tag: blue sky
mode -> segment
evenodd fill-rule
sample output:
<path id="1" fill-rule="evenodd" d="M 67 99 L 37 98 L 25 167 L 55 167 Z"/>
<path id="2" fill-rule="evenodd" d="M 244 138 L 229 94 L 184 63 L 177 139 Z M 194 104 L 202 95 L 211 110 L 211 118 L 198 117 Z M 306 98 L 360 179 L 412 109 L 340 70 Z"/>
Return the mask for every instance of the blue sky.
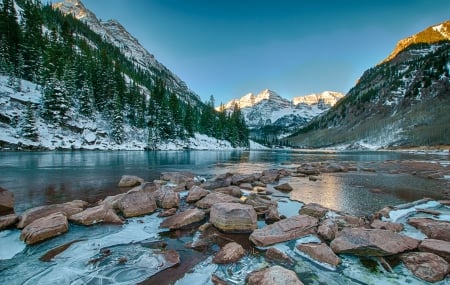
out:
<path id="1" fill-rule="evenodd" d="M 364 71 L 374 66 L 390 54 L 397 41 L 450 18 L 450 0 L 379 0 L 375 1 L 363 0 L 313 0 L 307 1 L 297 0 L 128 0 L 82 0 L 86 7 L 103 20 L 116 19 L 151 53 L 162 63 L 177 75 L 205 101 L 213 94 L 217 104 L 240 97 L 249 92 L 257 93 L 266 88 L 273 90 L 286 98 L 329 90 L 347 93 Z"/>

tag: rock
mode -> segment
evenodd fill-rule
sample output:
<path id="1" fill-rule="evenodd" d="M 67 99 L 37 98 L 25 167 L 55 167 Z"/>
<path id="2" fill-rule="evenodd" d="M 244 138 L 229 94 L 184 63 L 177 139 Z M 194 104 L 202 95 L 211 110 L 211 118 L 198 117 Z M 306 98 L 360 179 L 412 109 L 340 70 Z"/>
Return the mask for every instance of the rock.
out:
<path id="1" fill-rule="evenodd" d="M 213 259 L 213 263 L 219 264 L 223 264 L 234 263 L 241 259 L 245 254 L 245 251 L 243 247 L 239 244 L 235 242 L 232 242 L 228 243 L 215 255 Z"/>
<path id="2" fill-rule="evenodd" d="M 433 239 L 437 239 L 441 240 L 450 241 L 450 222 L 446 221 L 439 221 L 427 218 L 409 218 L 408 223 L 422 231 L 428 238 Z"/>
<path id="3" fill-rule="evenodd" d="M 312 176 L 309 176 L 308 180 L 309 178 L 309 180 L 314 182 L 319 180 L 319 177 L 314 175 L 310 175 Z"/>
<path id="4" fill-rule="evenodd" d="M 0 187 L 0 216 L 3 215 L 13 214 L 14 212 L 14 194 L 11 192 L 5 189 Z"/>
<path id="5" fill-rule="evenodd" d="M 193 185 L 195 176 L 193 173 L 189 172 L 163 172 L 160 177 L 160 179 L 165 181 L 169 181 L 173 183 L 178 184 Z"/>
<path id="6" fill-rule="evenodd" d="M 226 194 L 212 192 L 196 203 L 196 206 L 200 208 L 207 209 L 211 207 L 213 205 L 219 203 L 240 203 L 240 199 L 237 198 Z"/>
<path id="7" fill-rule="evenodd" d="M 172 216 L 177 213 L 177 208 L 171 208 L 159 213 L 157 216 L 160 217 L 167 217 Z"/>
<path id="8" fill-rule="evenodd" d="M 442 280 L 449 272 L 449 265 L 444 259 L 437 255 L 432 253 L 424 252 L 413 252 L 400 255 L 400 258 L 406 266 L 414 275 L 423 280 L 430 282 L 436 282 Z"/>
<path id="9" fill-rule="evenodd" d="M 241 204 L 235 203 L 218 203 L 211 206 L 210 217 L 210 223 L 220 230 L 227 233 L 249 233 L 257 228 L 257 217 L 256 212 L 252 206 L 248 205 Z"/>
<path id="10" fill-rule="evenodd" d="M 120 224 L 123 222 L 110 206 L 107 204 L 103 204 L 90 208 L 88 208 L 81 212 L 73 215 L 68 218 L 72 222 L 84 225 L 92 225 L 98 223 L 105 223 Z"/>
<path id="11" fill-rule="evenodd" d="M 358 217 L 350 215 L 342 215 L 344 216 L 340 216 L 336 217 L 336 221 L 340 229 L 346 227 L 350 227 L 354 228 L 361 227 L 365 227 L 366 225 L 366 219 L 365 221 L 364 217 Z"/>
<path id="12" fill-rule="evenodd" d="M 164 209 L 168 209 L 176 207 L 179 207 L 180 199 L 180 198 L 179 194 L 168 187 L 163 186 L 157 190 L 152 194 L 155 199 L 157 206 L 162 208 Z"/>
<path id="13" fill-rule="evenodd" d="M 336 234 L 338 231 L 338 226 L 336 222 L 334 220 L 330 219 L 326 219 L 322 221 L 318 228 L 317 232 L 324 240 L 329 241 L 333 240 L 334 239 Z"/>
<path id="14" fill-rule="evenodd" d="M 326 263 L 334 267 L 338 266 L 341 262 L 341 259 L 324 243 L 316 244 L 318 243 L 308 243 L 304 244 L 300 244 L 295 247 L 300 251 L 305 253 L 313 259 L 323 263 Z"/>
<path id="15" fill-rule="evenodd" d="M 322 167 L 321 167 L 320 171 L 322 172 L 329 173 L 346 172 L 350 171 L 348 169 L 348 168 L 342 165 L 335 163 L 330 163 L 326 165 Z"/>
<path id="16" fill-rule="evenodd" d="M 198 186 L 193 186 L 189 191 L 188 195 L 186 198 L 186 202 L 191 203 L 196 202 L 206 196 L 211 192 Z"/>
<path id="17" fill-rule="evenodd" d="M 22 214 L 19 222 L 17 226 L 20 230 L 21 229 L 38 219 L 55 213 L 60 212 L 64 213 L 69 218 L 73 215 L 81 212 L 87 207 L 88 203 L 84 201 L 80 200 L 76 200 L 61 204 L 56 204 L 44 206 L 37 207 L 29 209 Z"/>
<path id="18" fill-rule="evenodd" d="M 335 253 L 349 253 L 361 256 L 385 256 L 392 255 L 417 248 L 419 241 L 406 236 L 401 235 L 388 230 L 374 229 L 348 228 L 344 228 L 330 244 L 330 246 Z"/>
<path id="19" fill-rule="evenodd" d="M 329 209 L 322 206 L 316 203 L 310 203 L 305 205 L 300 209 L 299 213 L 305 215 L 311 216 L 319 219 L 323 218 L 329 210 Z"/>
<path id="20" fill-rule="evenodd" d="M 420 251 L 426 252 L 430 252 L 438 255 L 445 259 L 448 262 L 450 262 L 450 242 L 441 240 L 431 239 L 424 239 L 418 247 Z"/>
<path id="21" fill-rule="evenodd" d="M 382 221 L 378 219 L 375 219 L 371 224 L 370 226 L 375 229 L 382 229 L 389 230 L 395 232 L 400 232 L 403 230 L 404 226 L 400 223 L 394 223 L 390 222 Z"/>
<path id="22" fill-rule="evenodd" d="M 276 186 L 274 186 L 274 190 L 275 189 L 280 191 L 289 192 L 293 190 L 292 186 L 288 183 L 284 183 Z"/>
<path id="23" fill-rule="evenodd" d="M 265 258 L 277 262 L 288 265 L 292 265 L 295 263 L 294 260 L 285 253 L 277 249 L 278 248 L 270 247 L 265 253 Z"/>
<path id="24" fill-rule="evenodd" d="M 155 200 L 152 194 L 148 192 L 140 191 L 129 191 L 116 202 L 115 207 L 126 217 L 132 217 L 139 216 L 151 213 L 155 211 L 157 207 Z"/>
<path id="25" fill-rule="evenodd" d="M 277 265 L 258 271 L 253 272 L 249 274 L 248 278 L 247 285 L 304 285 L 298 278 L 297 274 L 293 271 L 289 270 Z"/>
<path id="26" fill-rule="evenodd" d="M 250 192 L 253 188 L 252 184 L 250 183 L 243 183 L 239 185 L 240 188 L 246 190 L 250 190 Z"/>
<path id="27" fill-rule="evenodd" d="M 161 228 L 168 228 L 172 230 L 183 228 L 193 224 L 201 221 L 205 218 L 205 214 L 204 211 L 197 209 L 188 209 L 188 210 L 176 214 L 165 219 L 160 225 Z"/>
<path id="28" fill-rule="evenodd" d="M 10 227 L 14 227 L 18 221 L 19 219 L 19 217 L 15 214 L 8 214 L 10 215 L 0 216 L 0 231 L 6 229 Z"/>
<path id="29" fill-rule="evenodd" d="M 304 165 L 302 166 L 297 168 L 297 173 L 300 173 L 306 175 L 319 175 L 320 173 L 320 172 L 317 168 L 310 165 Z"/>
<path id="30" fill-rule="evenodd" d="M 207 181 L 201 185 L 203 188 L 209 190 L 213 190 L 219 188 L 227 187 L 231 185 L 232 179 L 233 174 L 229 173 L 225 173 L 225 174 L 217 176 L 215 179 L 208 181 Z"/>
<path id="31" fill-rule="evenodd" d="M 392 210 L 394 210 L 395 209 L 391 206 L 387 206 L 382 209 L 374 213 L 374 218 L 377 219 L 381 219 L 382 217 L 387 218 L 391 217 L 389 215 Z"/>
<path id="32" fill-rule="evenodd" d="M 245 199 L 245 203 L 254 207 L 258 214 L 266 214 L 273 209 L 277 212 L 272 214 L 274 214 L 278 213 L 278 203 L 269 199 L 265 199 L 262 197 L 254 193 L 250 193 L 246 200 Z"/>
<path id="33" fill-rule="evenodd" d="M 416 210 L 419 214 L 420 211 L 420 213 L 424 213 L 432 215 L 438 216 L 442 214 L 440 211 L 430 209 L 426 209 L 416 208 Z"/>
<path id="34" fill-rule="evenodd" d="M 229 285 L 228 282 L 225 281 L 221 279 L 221 278 L 214 274 L 212 274 L 211 278 L 211 282 L 215 285 Z"/>
<path id="35" fill-rule="evenodd" d="M 58 213 L 53 213 L 45 217 L 40 218 L 35 220 L 31 223 L 26 226 L 22 231 L 20 238 L 22 240 L 29 245 L 37 243 L 54 237 L 62 234 L 68 231 L 68 222 L 67 218 L 65 214 L 60 212 L 56 212 Z"/>
<path id="36" fill-rule="evenodd" d="M 132 187 L 140 185 L 144 183 L 144 179 L 141 178 L 136 176 L 127 175 L 123 175 L 121 178 L 121 179 L 118 184 L 119 187 Z"/>
<path id="37" fill-rule="evenodd" d="M 235 197 L 240 198 L 243 194 L 243 193 L 240 187 L 231 185 L 233 186 L 231 186 L 223 187 L 215 189 L 215 192 L 220 193 L 226 194 Z"/>
<path id="38" fill-rule="evenodd" d="M 280 176 L 278 170 L 265 170 L 264 172 L 263 170 L 262 176 L 258 179 L 262 182 L 266 184 L 269 184 L 274 183 L 279 180 Z"/>
<path id="39" fill-rule="evenodd" d="M 252 183 L 256 180 L 254 175 L 233 175 L 232 178 L 232 182 L 231 180 L 232 185 L 239 185 L 245 183 Z"/>
<path id="40" fill-rule="evenodd" d="M 254 230 L 249 238 L 255 245 L 260 246 L 266 246 L 280 242 L 286 241 L 294 239 L 313 233 L 315 233 L 318 222 L 316 218 L 304 215 L 297 215 L 274 223 L 263 228 Z"/>

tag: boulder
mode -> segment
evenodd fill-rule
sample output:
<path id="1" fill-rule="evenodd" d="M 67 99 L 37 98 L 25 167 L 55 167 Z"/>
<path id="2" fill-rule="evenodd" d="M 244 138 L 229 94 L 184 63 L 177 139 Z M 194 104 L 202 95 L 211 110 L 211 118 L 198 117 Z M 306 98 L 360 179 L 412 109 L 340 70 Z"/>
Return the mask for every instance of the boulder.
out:
<path id="1" fill-rule="evenodd" d="M 29 209 L 22 214 L 19 222 L 17 226 L 20 230 L 21 229 L 38 219 L 58 212 L 64 213 L 69 219 L 73 215 L 81 212 L 87 207 L 88 203 L 84 201 L 80 200 L 73 200 L 75 201 L 68 202 L 61 204 L 57 204 L 42 206 L 37 207 Z"/>
<path id="2" fill-rule="evenodd" d="M 161 228 L 168 228 L 171 230 L 180 229 L 201 221 L 205 218 L 205 214 L 204 211 L 197 209 L 188 209 L 188 210 L 176 214 L 165 219 L 160 225 Z"/>
<path id="3" fill-rule="evenodd" d="M 210 223 L 220 230 L 227 233 L 249 233 L 257 228 L 257 217 L 256 212 L 252 206 L 236 203 L 218 203 L 211 206 L 210 217 Z"/>
<path id="4" fill-rule="evenodd" d="M 178 184 L 193 185 L 195 176 L 193 173 L 189 172 L 163 172 L 160 177 L 160 179 L 165 181 L 169 181 L 173 183 Z"/>
<path id="5" fill-rule="evenodd" d="M 232 176 L 232 182 L 231 180 L 232 185 L 239 185 L 243 183 L 252 183 L 256 180 L 254 175 L 250 174 L 251 175 L 243 175 L 237 174 Z"/>
<path id="6" fill-rule="evenodd" d="M 211 207 L 213 205 L 219 203 L 240 203 L 240 199 L 237 198 L 226 194 L 212 192 L 196 203 L 196 206 L 203 209 L 207 209 Z"/>
<path id="7" fill-rule="evenodd" d="M 263 228 L 254 230 L 249 238 L 255 245 L 260 246 L 265 246 L 294 239 L 310 234 L 315 233 L 318 222 L 316 218 L 304 215 L 297 215 L 274 223 Z"/>
<path id="8" fill-rule="evenodd" d="M 333 240 L 334 239 L 336 234 L 338 231 L 338 226 L 336 222 L 332 219 L 326 219 L 322 221 L 318 228 L 317 232 L 324 240 L 329 241 Z"/>
<path id="9" fill-rule="evenodd" d="M 345 166 L 335 163 L 330 163 L 321 167 L 320 170 L 322 172 L 329 173 L 344 172 L 348 172 L 348 168 Z"/>
<path id="10" fill-rule="evenodd" d="M 276 262 L 288 265 L 292 265 L 295 264 L 294 260 L 285 253 L 274 247 L 270 247 L 265 253 L 265 258 L 271 260 L 276 261 Z"/>
<path id="11" fill-rule="evenodd" d="M 324 207 L 319 204 L 315 203 L 310 203 L 305 205 L 300 209 L 299 213 L 303 215 L 306 215 L 314 217 L 318 219 L 320 219 L 324 217 L 329 210 L 329 209 Z"/>
<path id="12" fill-rule="evenodd" d="M 300 173 L 306 175 L 319 175 L 320 173 L 319 169 L 316 168 L 316 167 L 309 165 L 301 165 L 303 166 L 299 167 L 296 169 L 297 173 Z"/>
<path id="13" fill-rule="evenodd" d="M 250 183 L 243 183 L 238 186 L 242 189 L 251 191 L 253 189 L 253 185 Z"/>
<path id="14" fill-rule="evenodd" d="M 164 186 L 162 186 L 153 193 L 153 196 L 155 199 L 157 206 L 164 209 L 168 209 L 176 207 L 176 208 L 179 207 L 180 199 L 180 198 L 179 194 L 172 189 L 168 187 Z"/>
<path id="15" fill-rule="evenodd" d="M 299 279 L 297 275 L 294 271 L 289 270 L 277 265 L 274 266 L 269 267 L 262 270 L 253 272 L 249 274 L 248 279 L 246 284 L 249 285 L 304 285 Z"/>
<path id="16" fill-rule="evenodd" d="M 215 192 L 220 193 L 226 194 L 235 197 L 240 198 L 243 194 L 243 193 L 240 187 L 231 185 L 231 186 L 224 187 L 218 188 L 214 190 Z"/>
<path id="17" fill-rule="evenodd" d="M 62 234 L 68 231 L 68 222 L 67 218 L 65 214 L 60 212 L 56 212 L 58 213 L 53 213 L 45 217 L 40 218 L 35 220 L 31 223 L 26 226 L 22 231 L 20 238 L 22 240 L 29 245 L 37 243 L 54 237 Z"/>
<path id="18" fill-rule="evenodd" d="M 152 194 L 148 192 L 140 191 L 129 191 L 123 196 L 115 202 L 115 207 L 126 217 L 132 217 L 139 216 L 151 213 L 155 211 L 157 207 L 155 200 Z"/>
<path id="19" fill-rule="evenodd" d="M 206 196 L 211 192 L 198 186 L 193 186 L 189 191 L 188 195 L 186 198 L 186 202 L 191 203 L 196 202 Z"/>
<path id="20" fill-rule="evenodd" d="M 5 189 L 0 187 L 0 216 L 3 215 L 13 214 L 14 212 L 14 194 L 11 192 Z"/>
<path id="21" fill-rule="evenodd" d="M 439 240 L 433 239 L 424 239 L 420 244 L 418 248 L 419 248 L 420 251 L 426 252 L 430 252 L 438 255 L 445 259 L 448 262 L 450 262 L 450 242 L 446 241 Z"/>
<path id="22" fill-rule="evenodd" d="M 300 251 L 303 252 L 309 256 L 313 259 L 318 261 L 324 263 L 328 264 L 334 267 L 338 266 L 341 262 L 341 259 L 334 253 L 330 247 L 329 247 L 324 243 L 308 243 L 304 244 L 300 244 L 295 247 Z"/>
<path id="23" fill-rule="evenodd" d="M 433 239 L 437 239 L 441 240 L 450 241 L 450 222 L 446 221 L 440 221 L 427 218 L 409 218 L 408 223 L 422 231 L 428 238 Z"/>
<path id="24" fill-rule="evenodd" d="M 205 189 L 209 190 L 213 190 L 218 188 L 227 187 L 231 185 L 232 179 L 233 174 L 229 173 L 225 173 L 216 177 L 212 180 L 211 180 L 204 182 L 201 186 Z"/>
<path id="25" fill-rule="evenodd" d="M 378 219 L 374 219 L 376 220 L 373 220 L 371 224 L 370 223 L 371 228 L 377 229 L 381 229 L 390 230 L 394 232 L 400 232 L 403 230 L 404 226 L 400 223 L 394 223 L 390 222 L 382 221 Z"/>
<path id="26" fill-rule="evenodd" d="M 136 176 L 128 175 L 123 175 L 120 180 L 118 184 L 119 187 L 132 187 L 140 185 L 144 183 L 144 179 L 141 178 Z"/>
<path id="27" fill-rule="evenodd" d="M 278 207 L 278 203 L 269 199 L 265 199 L 255 193 L 250 193 L 246 200 L 245 199 L 245 203 L 254 207 L 258 214 L 268 214 L 271 209 L 275 209 L 278 214 L 277 207 Z"/>
<path id="28" fill-rule="evenodd" d="M 274 186 L 274 189 L 285 192 L 289 192 L 293 190 L 292 186 L 288 183 L 284 183 L 276 186 Z"/>
<path id="29" fill-rule="evenodd" d="M 263 170 L 262 176 L 258 179 L 265 184 L 269 184 L 274 183 L 279 180 L 280 176 L 278 170 L 265 170 L 264 172 Z"/>
<path id="30" fill-rule="evenodd" d="M 361 256 L 387 256 L 392 255 L 417 248 L 419 241 L 415 239 L 387 230 L 375 229 L 349 228 L 344 228 L 330 244 L 332 250 L 336 253 L 348 253 Z"/>
<path id="31" fill-rule="evenodd" d="M 172 208 L 168 209 L 159 213 L 157 216 L 160 217 L 167 217 L 172 216 L 176 213 L 178 209 L 176 208 Z"/>
<path id="32" fill-rule="evenodd" d="M 235 242 L 232 242 L 228 243 L 223 247 L 221 249 L 214 257 L 213 259 L 213 263 L 219 264 L 223 264 L 234 263 L 238 261 L 245 255 L 245 251 L 243 247 L 239 244 Z"/>
<path id="33" fill-rule="evenodd" d="M 105 223 L 120 224 L 123 222 L 120 218 L 108 204 L 103 204 L 90 208 L 88 208 L 81 212 L 73 215 L 68 218 L 72 222 L 84 225 L 92 225 L 98 223 Z"/>
<path id="34" fill-rule="evenodd" d="M 414 275 L 423 280 L 430 282 L 436 282 L 442 280 L 448 274 L 450 269 L 448 263 L 444 259 L 437 255 L 432 253 L 424 252 L 411 252 L 400 255 L 400 258 L 405 265 Z"/>
<path id="35" fill-rule="evenodd" d="M 10 215 L 0 216 L 0 230 L 2 230 L 15 226 L 19 219 L 19 217 L 15 214 L 8 214 Z"/>

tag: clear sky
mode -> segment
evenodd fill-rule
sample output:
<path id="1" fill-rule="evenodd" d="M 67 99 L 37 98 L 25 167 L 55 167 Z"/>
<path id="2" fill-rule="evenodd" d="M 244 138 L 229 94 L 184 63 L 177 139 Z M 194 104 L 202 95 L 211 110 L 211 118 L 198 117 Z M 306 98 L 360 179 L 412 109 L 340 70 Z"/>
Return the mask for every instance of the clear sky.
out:
<path id="1" fill-rule="evenodd" d="M 250 92 L 257 93 L 267 88 L 275 91 L 286 98 L 329 90 L 347 93 L 366 69 L 374 66 L 390 54 L 398 40 L 416 33 L 430 26 L 450 19 L 450 0 L 307 0 L 97 0 L 82 0 L 86 7 L 103 20 L 116 19 L 158 60 L 186 82 L 188 86 L 205 101 L 213 94 L 217 105 L 242 96 Z"/>

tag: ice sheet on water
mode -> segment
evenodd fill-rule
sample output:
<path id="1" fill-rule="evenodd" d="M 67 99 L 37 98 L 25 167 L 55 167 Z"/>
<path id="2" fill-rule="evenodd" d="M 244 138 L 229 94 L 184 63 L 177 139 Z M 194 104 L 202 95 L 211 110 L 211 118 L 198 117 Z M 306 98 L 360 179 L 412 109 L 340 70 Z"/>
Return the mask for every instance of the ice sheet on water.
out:
<path id="1" fill-rule="evenodd" d="M 217 269 L 219 265 L 212 263 L 212 257 L 209 257 L 204 261 L 200 263 L 194 267 L 192 272 L 187 273 L 180 279 L 174 285 L 191 285 L 195 284 L 204 285 L 211 285 L 213 284 L 211 280 L 211 276 Z"/>
<path id="2" fill-rule="evenodd" d="M 0 260 L 4 260 L 13 258 L 15 255 L 21 252 L 25 249 L 26 246 L 24 242 L 23 242 L 19 239 L 21 231 L 17 230 L 2 230 L 4 231 L 0 231 Z"/>

